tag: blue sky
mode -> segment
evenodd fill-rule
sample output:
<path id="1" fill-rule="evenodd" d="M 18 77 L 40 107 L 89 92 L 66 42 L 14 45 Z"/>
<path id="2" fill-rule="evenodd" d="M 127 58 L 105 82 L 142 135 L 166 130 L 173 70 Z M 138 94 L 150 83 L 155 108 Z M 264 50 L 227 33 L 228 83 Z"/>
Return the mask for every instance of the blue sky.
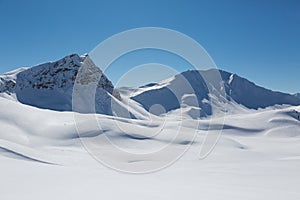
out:
<path id="1" fill-rule="evenodd" d="M 0 73 L 24 66 L 30 66 L 47 61 L 55 60 L 74 52 L 81 54 L 89 52 L 99 43 L 112 35 L 132 28 L 154 26 L 169 28 L 179 31 L 193 38 L 201 44 L 213 58 L 219 68 L 236 73 L 270 89 L 291 92 L 300 92 L 300 0 L 225 0 L 221 1 L 211 0 L 204 1 L 198 0 L 167 1 L 163 0 L 89 1 L 43 0 L 0 0 L 0 19 L 1 23 L 0 34 Z"/>

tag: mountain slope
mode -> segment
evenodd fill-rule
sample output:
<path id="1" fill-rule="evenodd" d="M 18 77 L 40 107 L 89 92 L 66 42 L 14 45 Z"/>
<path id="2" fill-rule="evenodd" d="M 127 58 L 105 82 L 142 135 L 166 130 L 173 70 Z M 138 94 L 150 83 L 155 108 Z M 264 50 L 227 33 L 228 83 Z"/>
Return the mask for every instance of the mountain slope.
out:
<path id="1" fill-rule="evenodd" d="M 284 104 L 295 105 L 300 105 L 300 100 L 294 96 L 290 94 L 279 92 L 274 91 L 258 86 L 244 78 L 240 77 L 235 74 L 231 74 L 227 72 L 221 71 L 221 75 L 224 81 L 227 95 L 233 99 L 236 102 L 243 105 L 248 108 L 253 109 L 264 108 L 278 104 L 280 105 Z"/>
<path id="2" fill-rule="evenodd" d="M 40 108 L 49 109 L 59 111 L 72 111 L 72 100 L 73 88 L 75 84 L 76 77 L 83 63 L 87 61 L 92 62 L 88 56 L 79 56 L 76 54 L 72 54 L 57 61 L 45 63 L 28 69 L 21 69 L 10 74 L 5 74 L 0 77 L 0 92 L 16 96 L 16 99 L 22 103 Z M 119 93 L 115 92 L 112 84 L 104 74 L 92 63 L 94 68 L 97 69 L 101 77 L 97 84 L 96 95 L 95 97 L 96 101 L 96 113 L 111 114 L 111 110 L 108 109 L 110 106 L 112 98 L 120 99 Z M 86 79 L 85 81 L 78 84 L 87 85 L 94 81 L 91 79 Z"/>
<path id="3" fill-rule="evenodd" d="M 94 111 L 101 114 L 113 115 L 115 112 L 117 116 L 129 118 L 142 118 L 143 113 L 149 111 L 153 114 L 158 115 L 184 108 L 186 113 L 193 118 L 204 117 L 210 116 L 217 113 L 238 113 L 253 109 L 265 108 L 270 106 L 286 104 L 291 105 L 300 105 L 300 100 L 297 96 L 269 90 L 259 86 L 235 74 L 220 70 L 214 69 L 203 71 L 187 71 L 177 75 L 159 83 L 150 84 L 136 89 L 128 89 L 130 94 L 123 97 L 138 102 L 142 107 L 133 102 L 129 105 L 125 105 L 125 101 L 120 102 L 121 96 L 115 89 L 111 82 L 93 62 L 88 56 L 79 56 L 76 54 L 72 54 L 57 61 L 45 63 L 31 68 L 22 68 L 5 74 L 0 76 L 0 96 L 17 100 L 22 103 L 40 108 L 49 109 L 59 111 L 73 111 L 89 113 Z M 92 87 L 96 92 L 95 97 L 91 89 Z M 85 70 L 85 73 L 79 73 L 80 69 Z M 74 94 L 79 97 L 74 99 Z M 132 112 L 136 113 L 133 117 Z"/>
<path id="4" fill-rule="evenodd" d="M 126 120 L 105 115 L 84 115 L 86 120 L 82 122 L 86 129 L 81 131 L 83 138 L 79 139 L 72 112 L 58 112 L 36 108 L 2 98 L 0 98 L 0 169 L 1 199 L 72 199 L 76 200 L 96 197 L 100 195 L 106 199 L 134 199 L 133 194 L 146 199 L 198 199 L 197 194 L 206 199 L 229 199 L 262 200 L 267 199 L 278 200 L 287 199 L 298 200 L 300 196 L 299 189 L 300 173 L 299 140 L 300 136 L 299 121 L 291 116 L 295 108 L 290 108 L 265 111 L 256 111 L 251 114 L 240 114 L 227 116 L 224 126 L 220 125 L 225 122 L 221 119 L 212 124 L 210 119 L 199 120 L 199 130 L 191 145 L 185 136 L 194 132 L 193 125 L 194 120 L 188 120 L 182 127 L 182 123 L 174 118 L 166 119 L 160 116 L 151 126 L 143 120 Z M 95 145 L 101 149 L 105 156 L 125 166 L 161 164 L 172 155 L 158 154 L 153 153 L 163 151 L 163 147 L 171 147 L 175 150 L 190 146 L 187 152 L 170 167 L 165 166 L 159 173 L 147 173 L 147 175 L 130 175 L 126 173 L 117 173 L 94 159 L 96 154 L 89 154 L 82 144 L 82 139 L 96 141 Z M 222 128 L 223 133 L 214 150 L 206 159 L 199 159 L 199 154 L 208 135 L 215 135 Z M 128 157 L 117 157 L 112 149 L 115 145 L 125 151 L 139 154 L 155 154 L 151 157 L 135 159 Z M 146 139 L 134 137 L 133 133 L 140 129 L 140 134 L 151 129 L 158 130 L 154 125 L 164 124 L 162 132 Z M 102 127 L 103 132 L 92 122 L 96 116 Z M 100 145 L 108 136 L 113 145 Z M 119 127 L 126 128 L 124 134 Z M 174 138 L 178 133 L 180 137 Z M 206 132 L 208 125 L 210 129 Z"/>
<path id="5" fill-rule="evenodd" d="M 224 103 L 229 103 L 229 110 L 233 105 L 235 110 L 237 105 L 250 109 L 254 109 L 265 108 L 270 106 L 286 104 L 293 105 L 300 105 L 300 99 L 292 95 L 279 92 L 275 92 L 256 85 L 246 79 L 242 78 L 235 74 L 220 70 L 213 69 L 205 71 L 187 71 L 177 75 L 174 77 L 156 84 L 147 85 L 138 89 L 131 96 L 132 99 L 140 103 L 145 109 L 150 110 L 153 105 L 161 105 L 167 112 L 178 109 L 186 102 L 189 95 L 194 95 L 196 99 L 193 104 L 198 104 L 189 106 L 199 107 L 200 109 L 199 117 L 209 116 L 214 113 L 211 105 L 221 108 L 223 107 L 225 112 L 228 112 L 228 107 L 225 109 Z M 207 86 L 206 82 L 210 83 Z"/>
<path id="6" fill-rule="evenodd" d="M 27 70 L 29 68 L 21 68 L 8 72 L 2 75 L 0 75 L 0 93 L 6 93 L 10 94 L 14 92 L 15 92 L 16 80 L 17 74 L 18 74 L 23 71 Z"/>

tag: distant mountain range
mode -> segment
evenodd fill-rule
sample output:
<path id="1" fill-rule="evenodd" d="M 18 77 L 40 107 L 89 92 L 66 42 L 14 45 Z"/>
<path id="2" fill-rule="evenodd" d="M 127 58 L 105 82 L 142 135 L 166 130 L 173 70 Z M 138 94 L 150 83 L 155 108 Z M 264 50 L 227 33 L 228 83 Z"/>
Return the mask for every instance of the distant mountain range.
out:
<path id="1" fill-rule="evenodd" d="M 164 81 L 147 85 L 136 89 L 130 94 L 130 98 L 140 104 L 145 110 L 150 111 L 153 105 L 160 105 L 168 112 L 178 109 L 184 105 L 186 106 L 197 107 L 200 109 L 200 117 L 210 116 L 212 113 L 211 101 L 218 106 L 225 103 L 249 109 L 254 109 L 265 108 L 270 106 L 286 104 L 291 105 L 300 105 L 300 94 L 293 95 L 285 93 L 272 91 L 256 85 L 246 79 L 225 71 L 214 69 L 204 71 L 187 71 L 170 78 Z M 55 62 L 49 62 L 29 68 L 22 68 L 0 75 L 0 94 L 2 97 L 14 99 L 22 103 L 40 108 L 61 111 L 72 111 L 72 95 L 73 89 L 78 72 L 83 63 L 88 59 L 92 62 L 88 55 L 80 56 L 76 54 L 72 54 L 61 59 Z M 100 80 L 97 84 L 96 101 L 96 113 L 112 115 L 112 110 L 110 109 L 111 101 L 120 101 L 121 97 L 119 93 L 108 78 L 103 73 Z M 88 80 L 79 84 L 88 84 L 92 81 Z M 190 102 L 193 95 L 196 101 Z"/>

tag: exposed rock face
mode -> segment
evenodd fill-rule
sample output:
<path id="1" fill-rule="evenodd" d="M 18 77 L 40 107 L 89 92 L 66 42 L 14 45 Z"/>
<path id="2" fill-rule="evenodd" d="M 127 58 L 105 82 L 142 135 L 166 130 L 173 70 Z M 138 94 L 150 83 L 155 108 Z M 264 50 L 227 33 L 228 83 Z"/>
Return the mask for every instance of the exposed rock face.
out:
<path id="1" fill-rule="evenodd" d="M 10 72 L 8 72 L 2 75 L 0 75 L 0 93 L 4 93 L 11 94 L 15 92 L 16 84 L 16 78 L 17 74 L 25 70 L 27 70 L 27 68 L 21 68 Z"/>
<path id="2" fill-rule="evenodd" d="M 49 109 L 59 111 L 74 111 L 86 113 L 94 112 L 103 114 L 112 115 L 117 112 L 121 112 L 128 113 L 120 102 L 121 98 L 111 82 L 87 55 L 83 56 L 72 54 L 61 59 L 55 62 L 49 62 L 30 68 L 24 68 L 0 75 L 0 96 L 9 97 L 17 100 L 22 103 L 40 108 Z M 269 90 L 259 86 L 237 75 L 220 70 L 214 69 L 204 71 L 188 71 L 184 72 L 164 81 L 144 86 L 138 89 L 130 98 L 141 104 L 146 110 L 150 111 L 153 106 L 160 105 L 164 108 L 166 112 L 172 111 L 184 106 L 200 110 L 199 116 L 204 117 L 212 115 L 212 104 L 217 108 L 223 112 L 227 112 L 228 108 L 224 109 L 224 104 L 230 103 L 233 106 L 231 110 L 238 108 L 258 109 L 279 104 L 300 105 L 300 101 L 299 94 L 293 95 Z"/>
<path id="3" fill-rule="evenodd" d="M 67 89 L 73 85 L 78 71 L 84 58 L 74 54 L 66 57 L 56 62 L 51 62 L 39 65 L 31 68 L 22 72 L 17 75 L 17 90 L 32 89 L 42 90 L 45 89 L 49 90 L 60 89 Z"/>
<path id="4" fill-rule="evenodd" d="M 75 81 L 80 81 L 79 84 L 86 85 L 97 81 L 97 89 L 96 96 L 97 96 L 95 104 L 97 113 L 107 114 L 111 114 L 109 110 L 105 107 L 110 107 L 110 100 L 113 96 L 120 100 L 120 96 L 118 92 L 114 90 L 114 86 L 111 82 L 93 62 L 87 55 L 83 56 L 79 56 L 76 54 L 72 54 L 54 62 L 49 62 L 27 69 L 17 71 L 11 76 L 4 75 L 0 76 L 0 92 L 13 93 L 15 93 L 18 101 L 22 103 L 42 108 L 60 111 L 72 111 L 72 94 Z M 78 73 L 85 62 L 89 62 L 93 64 L 84 78 L 76 79 Z M 92 76 L 95 74 L 100 74 L 99 81 Z"/>
<path id="5" fill-rule="evenodd" d="M 16 84 L 15 80 L 6 80 L 0 77 L 0 93 L 6 92 L 11 93 L 13 92 L 16 85 Z"/>

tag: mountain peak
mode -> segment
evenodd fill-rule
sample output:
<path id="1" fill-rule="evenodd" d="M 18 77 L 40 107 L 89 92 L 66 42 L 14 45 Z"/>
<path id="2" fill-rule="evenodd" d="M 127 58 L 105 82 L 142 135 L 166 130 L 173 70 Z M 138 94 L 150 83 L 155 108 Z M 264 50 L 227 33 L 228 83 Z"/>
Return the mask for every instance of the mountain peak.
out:
<path id="1" fill-rule="evenodd" d="M 250 81 L 235 74 L 216 69 L 212 69 L 208 70 L 192 70 L 186 71 L 160 83 L 149 86 L 150 87 L 145 86 L 133 94 L 131 98 L 139 103 L 148 110 L 154 105 L 158 104 L 163 106 L 167 112 L 181 108 L 182 100 L 188 95 L 194 94 L 197 99 L 200 110 L 200 117 L 208 116 L 212 114 L 212 107 L 206 102 L 213 100 L 215 105 L 221 108 L 224 101 L 224 99 L 235 108 L 239 107 L 253 109 L 265 108 L 271 106 L 287 104 L 292 105 L 300 105 L 300 98 L 286 93 L 277 92 L 261 87 Z M 211 94 L 210 91 L 216 91 L 216 94 Z"/>
<path id="2" fill-rule="evenodd" d="M 104 104 L 109 104 L 110 95 L 120 99 L 120 96 L 118 92 L 114 90 L 114 87 L 111 82 L 93 62 L 88 56 L 87 54 L 80 56 L 77 54 L 73 53 L 57 61 L 44 63 L 28 68 L 17 70 L 0 76 L 0 93 L 15 94 L 18 101 L 25 104 L 37 107 L 61 111 L 72 111 L 72 97 L 73 89 L 77 75 L 82 66 L 88 62 L 90 66 L 99 71 L 101 77 L 99 80 L 97 87 L 97 92 L 102 94 L 97 96 L 98 103 L 102 106 L 96 111 L 99 113 L 107 113 L 103 109 L 105 108 Z M 86 77 L 85 84 L 95 81 L 91 77 Z"/>

